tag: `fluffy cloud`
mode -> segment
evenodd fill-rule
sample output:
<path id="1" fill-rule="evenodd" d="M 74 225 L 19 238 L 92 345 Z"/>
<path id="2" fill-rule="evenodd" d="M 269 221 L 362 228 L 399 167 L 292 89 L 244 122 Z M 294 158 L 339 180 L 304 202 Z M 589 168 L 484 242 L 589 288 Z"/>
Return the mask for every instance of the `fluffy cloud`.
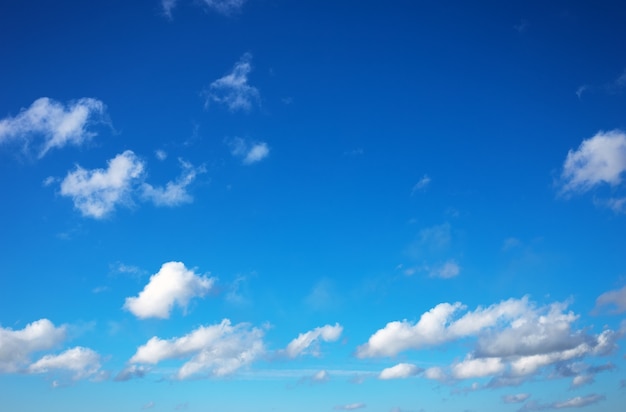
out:
<path id="1" fill-rule="evenodd" d="M 398 379 L 407 378 L 416 375 L 422 371 L 422 369 L 413 364 L 405 363 L 401 363 L 392 367 L 384 369 L 378 376 L 380 380 Z"/>
<path id="2" fill-rule="evenodd" d="M 168 262 L 163 264 L 158 273 L 151 276 L 149 282 L 137 297 L 127 297 L 123 307 L 141 319 L 153 317 L 163 319 L 168 318 L 172 309 L 175 304 L 186 310 L 189 301 L 195 297 L 203 297 L 212 289 L 215 279 L 201 276 L 186 268 L 182 262 Z"/>
<path id="3" fill-rule="evenodd" d="M 246 52 L 234 66 L 232 72 L 212 82 L 206 94 L 206 107 L 212 102 L 226 105 L 232 111 L 242 110 L 245 111 L 250 110 L 253 102 L 259 99 L 259 93 L 256 88 L 248 84 L 248 76 L 252 69 L 251 63 L 252 55 Z M 230 1 L 221 2 L 213 1 L 210 3 L 222 3 L 226 4 L 231 3 L 235 1 Z M 204 0 L 208 4 L 210 0 Z"/>
<path id="4" fill-rule="evenodd" d="M 390 322 L 384 328 L 379 330 L 369 338 L 368 342 L 357 349 L 357 356 L 361 358 L 387 356 L 394 356 L 403 351 L 410 349 L 419 349 L 430 346 L 439 345 L 449 341 L 476 334 L 486 328 L 493 326 L 500 320 L 509 320 L 517 317 L 526 311 L 528 303 L 527 297 L 522 299 L 511 299 L 483 308 L 479 307 L 475 311 L 466 313 L 463 317 L 453 321 L 453 315 L 466 308 L 459 301 L 453 304 L 447 303 L 442 303 L 423 314 L 415 325 L 406 320 Z"/>
<path id="5" fill-rule="evenodd" d="M 241 158 L 243 164 L 248 165 L 259 162 L 268 156 L 270 149 L 266 142 L 259 142 L 251 143 L 241 138 L 235 138 L 228 141 L 228 143 L 231 149 L 231 154 L 236 157 Z"/>
<path id="6" fill-rule="evenodd" d="M 43 157 L 50 149 L 63 147 L 67 145 L 79 146 L 95 136 L 95 132 L 88 130 L 94 123 L 105 121 L 106 108 L 102 101 L 91 98 L 83 98 L 70 102 L 66 105 L 52 99 L 45 97 L 36 100 L 28 109 L 23 109 L 16 117 L 8 117 L 0 120 L 0 144 L 5 142 L 16 141 L 22 144 L 26 150 L 33 144 L 39 158 Z"/>
<path id="7" fill-rule="evenodd" d="M 43 357 L 36 362 L 29 366 L 28 371 L 31 373 L 51 373 L 57 371 L 71 373 L 74 380 L 81 379 L 93 376 L 100 370 L 100 355 L 88 348 L 80 347 L 77 347 L 67 350 L 58 355 L 47 355 Z"/>
<path id="8" fill-rule="evenodd" d="M 231 374 L 259 358 L 265 351 L 262 339 L 264 333 L 262 329 L 252 328 L 249 324 L 241 323 L 233 326 L 229 320 L 225 319 L 219 324 L 207 326 L 201 326 L 183 337 L 164 340 L 154 336 L 144 345 L 139 347 L 129 362 L 144 364 L 156 364 L 164 360 L 192 357 L 177 371 L 177 377 L 182 380 L 198 373 L 206 373 L 210 376 L 223 376 Z"/>
<path id="9" fill-rule="evenodd" d="M 562 194 L 577 193 L 584 193 L 603 183 L 615 186 L 621 184 L 623 174 L 626 169 L 626 134 L 618 129 L 607 132 L 599 132 L 591 138 L 583 141 L 577 150 L 569 150 L 563 166 L 562 177 Z"/>
<path id="10" fill-rule="evenodd" d="M 65 339 L 66 333 L 66 329 L 64 326 L 56 327 L 47 319 L 42 319 L 26 325 L 22 330 L 15 330 L 0 328 L 0 372 L 19 372 L 28 361 L 31 354 L 35 352 L 50 349 L 58 345 Z"/>
<path id="11" fill-rule="evenodd" d="M 608 306 L 615 306 L 615 313 L 622 313 L 626 311 L 626 285 L 620 289 L 608 291 L 599 296 L 596 301 L 596 309 L 601 307 Z"/>
<path id="12" fill-rule="evenodd" d="M 343 327 L 337 323 L 333 326 L 329 325 L 318 327 L 312 330 L 298 335 L 299 336 L 290 342 L 284 351 L 287 356 L 293 358 L 305 353 L 310 352 L 314 355 L 319 354 L 318 345 L 319 340 L 327 342 L 332 342 L 338 340 L 343 330 Z M 310 349 L 312 345 L 314 347 Z"/>
<path id="13" fill-rule="evenodd" d="M 145 166 L 132 151 L 128 150 L 108 161 L 107 169 L 86 170 L 78 166 L 64 178 L 61 184 L 61 195 L 71 197 L 76 208 L 85 216 L 101 218 L 113 211 L 118 204 L 131 203 L 131 193 L 134 183 L 141 179 Z"/>
<path id="14" fill-rule="evenodd" d="M 192 183 L 198 174 L 205 172 L 203 167 L 194 167 L 188 162 L 180 161 L 183 172 L 177 180 L 168 182 L 164 187 L 156 187 L 145 182 L 145 162 L 139 159 L 134 152 L 127 150 L 108 161 L 108 168 L 87 170 L 77 165 L 75 170 L 68 173 L 61 183 L 61 195 L 72 198 L 74 205 L 84 216 L 99 219 L 106 217 L 120 205 L 132 205 L 136 196 L 144 200 L 150 201 L 157 206 L 174 206 L 191 202 L 192 198 L 187 191 L 187 187 Z"/>
<path id="15" fill-rule="evenodd" d="M 505 370 L 505 365 L 500 358 L 469 358 L 452 366 L 452 374 L 455 379 L 463 379 L 483 377 L 497 374 Z"/>

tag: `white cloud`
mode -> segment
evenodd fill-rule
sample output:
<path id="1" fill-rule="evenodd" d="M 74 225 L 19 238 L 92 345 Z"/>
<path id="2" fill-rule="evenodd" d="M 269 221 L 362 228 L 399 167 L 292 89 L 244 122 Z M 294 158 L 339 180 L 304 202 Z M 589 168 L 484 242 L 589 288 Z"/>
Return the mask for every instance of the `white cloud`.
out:
<path id="1" fill-rule="evenodd" d="M 314 382 L 320 383 L 329 381 L 330 379 L 329 373 L 325 370 L 321 370 L 312 375 L 311 377 L 311 381 Z"/>
<path id="2" fill-rule="evenodd" d="M 457 379 L 464 379 L 482 377 L 496 374 L 505 370 L 505 365 L 500 358 L 469 358 L 452 366 L 452 376 Z"/>
<path id="3" fill-rule="evenodd" d="M 58 355 L 47 355 L 43 357 L 36 362 L 30 365 L 28 369 L 29 373 L 50 373 L 56 371 L 66 371 L 71 373 L 74 380 L 81 379 L 93 376 L 100 370 L 100 355 L 88 348 L 80 347 L 76 347 L 67 350 Z"/>
<path id="4" fill-rule="evenodd" d="M 339 405 L 335 406 L 334 409 L 337 410 L 354 410 L 364 408 L 366 407 L 366 404 L 362 403 L 351 403 L 353 404 Z"/>
<path id="5" fill-rule="evenodd" d="M 14 140 L 20 142 L 27 151 L 32 142 L 39 158 L 43 157 L 50 149 L 63 147 L 67 145 L 79 146 L 94 137 L 96 133 L 88 130 L 89 126 L 99 122 L 105 122 L 106 109 L 104 103 L 96 99 L 90 98 L 83 98 L 70 102 L 66 105 L 52 99 L 45 97 L 37 99 L 28 109 L 22 109 L 16 117 L 6 117 L 0 121 L 0 144 Z"/>
<path id="6" fill-rule="evenodd" d="M 298 335 L 299 336 L 290 342 L 284 351 L 288 357 L 293 358 L 305 353 L 310 353 L 316 356 L 319 354 L 318 345 L 318 341 L 333 342 L 339 339 L 343 330 L 343 327 L 337 323 L 333 326 L 329 325 L 318 327 L 312 330 Z M 314 347 L 310 349 L 312 345 Z"/>
<path id="7" fill-rule="evenodd" d="M 578 388 L 578 387 L 593 383 L 594 381 L 594 376 L 592 375 L 578 375 L 573 378 L 571 386 L 573 388 Z"/>
<path id="8" fill-rule="evenodd" d="M 560 402 L 556 402 L 552 405 L 554 409 L 558 409 L 578 407 L 582 407 L 597 403 L 605 399 L 605 397 L 601 395 L 595 394 L 584 396 L 579 396 Z"/>
<path id="9" fill-rule="evenodd" d="M 246 1 L 247 0 L 202 0 L 207 6 L 215 11 L 224 15 L 229 15 L 240 10 Z"/>
<path id="10" fill-rule="evenodd" d="M 607 132 L 599 132 L 591 138 L 583 141 L 577 150 L 570 150 L 567 155 L 561 176 L 562 180 L 562 194 L 577 193 L 584 193 L 604 183 L 614 186 L 621 184 L 623 174 L 626 169 L 626 134 L 619 129 Z"/>
<path id="11" fill-rule="evenodd" d="M 207 95 L 206 106 L 213 102 L 226 105 L 232 111 L 242 110 L 246 111 L 251 109 L 253 102 L 259 99 L 259 92 L 255 87 L 248 85 L 248 76 L 252 69 L 251 63 L 252 55 L 246 52 L 234 66 L 232 72 L 212 82 L 206 94 Z"/>
<path id="12" fill-rule="evenodd" d="M 418 191 L 420 191 L 424 189 L 430 184 L 431 180 L 432 179 L 426 174 L 413 186 L 412 190 L 412 194 L 413 194 Z"/>
<path id="13" fill-rule="evenodd" d="M 171 19 L 172 17 L 172 10 L 176 7 L 178 0 L 161 0 L 161 5 L 165 16 Z"/>
<path id="14" fill-rule="evenodd" d="M 406 320 L 390 322 L 383 328 L 370 337 L 368 342 L 357 349 L 357 356 L 363 358 L 367 357 L 394 356 L 403 351 L 410 349 L 419 349 L 440 344 L 463 337 L 475 335 L 483 329 L 493 326 L 499 321 L 514 319 L 527 309 L 527 298 L 521 299 L 511 299 L 483 308 L 479 307 L 473 312 L 469 312 L 456 321 L 452 321 L 453 315 L 466 308 L 460 303 L 441 303 L 422 315 L 416 324 L 412 324 Z"/>
<path id="15" fill-rule="evenodd" d="M 626 285 L 620 289 L 608 291 L 599 296 L 596 301 L 596 308 L 607 306 L 615 306 L 615 313 L 622 313 L 626 311 Z"/>
<path id="16" fill-rule="evenodd" d="M 449 279 L 455 277 L 460 274 L 461 269 L 457 262 L 453 259 L 452 259 L 445 262 L 445 263 L 430 270 L 430 276 L 445 279 Z"/>
<path id="17" fill-rule="evenodd" d="M 413 364 L 405 363 L 400 363 L 394 366 L 385 369 L 379 374 L 378 378 L 382 380 L 397 379 L 401 379 L 410 377 L 416 375 L 422 371 L 422 369 Z"/>
<path id="18" fill-rule="evenodd" d="M 168 155 L 164 150 L 163 150 L 160 149 L 155 151 L 155 156 L 157 159 L 162 161 L 166 159 Z"/>
<path id="19" fill-rule="evenodd" d="M 228 141 L 228 143 L 231 149 L 231 154 L 236 157 L 241 158 L 243 164 L 248 165 L 259 162 L 268 156 L 270 151 L 269 146 L 264 142 L 258 142 L 252 143 L 240 138 L 235 138 Z"/>
<path id="20" fill-rule="evenodd" d="M 252 328 L 249 324 L 241 323 L 233 326 L 229 320 L 225 319 L 219 324 L 207 326 L 201 326 L 183 337 L 164 340 L 154 336 L 144 345 L 139 347 L 134 356 L 130 359 L 130 363 L 155 364 L 165 360 L 192 357 L 178 371 L 176 376 L 180 379 L 184 379 L 202 372 L 218 377 L 232 374 L 242 367 L 248 365 L 264 354 L 265 350 L 262 338 L 264 333 L 262 329 Z"/>
<path id="21" fill-rule="evenodd" d="M 142 406 L 142 409 L 150 409 L 154 407 L 155 405 L 156 404 L 152 401 L 151 401 L 147 403 Z"/>
<path id="22" fill-rule="evenodd" d="M 215 279 L 201 276 L 186 268 L 182 262 L 168 262 L 163 264 L 158 273 L 151 276 L 149 282 L 137 297 L 127 297 L 123 307 L 141 319 L 153 317 L 165 319 L 169 318 L 171 310 L 175 304 L 186 310 L 189 301 L 195 297 L 203 297 L 212 289 Z"/>
<path id="23" fill-rule="evenodd" d="M 145 366 L 139 365 L 130 365 L 118 373 L 114 379 L 116 381 L 126 381 L 130 380 L 134 378 L 142 378 L 151 370 Z"/>
<path id="24" fill-rule="evenodd" d="M 424 372 L 424 376 L 429 379 L 434 380 L 443 381 L 447 379 L 447 376 L 443 369 L 439 367 L 433 367 L 426 369 Z"/>
<path id="25" fill-rule="evenodd" d="M 142 183 L 142 194 L 143 198 L 151 200 L 156 206 L 176 206 L 187 203 L 191 203 L 193 200 L 192 196 L 187 192 L 187 188 L 195 179 L 197 174 L 206 172 L 203 167 L 197 168 L 193 167 L 190 163 L 180 160 L 183 171 L 180 177 L 175 181 L 168 182 L 165 187 L 155 187 L 148 183 Z"/>
<path id="26" fill-rule="evenodd" d="M 102 169 L 87 170 L 77 166 L 75 171 L 68 173 L 61 183 L 61 195 L 71 197 L 76 208 L 85 216 L 96 218 L 102 218 L 114 210 L 118 204 L 128 204 L 132 202 L 131 193 L 134 183 L 141 179 L 144 169 L 144 164 L 132 151 L 128 150 L 108 161 L 108 166 L 106 170 Z"/>
<path id="27" fill-rule="evenodd" d="M 521 394 L 507 395 L 503 396 L 502 398 L 504 403 L 510 404 L 515 403 L 521 403 L 527 400 L 530 396 L 530 394 L 526 393 L 519 393 Z"/>
<path id="28" fill-rule="evenodd" d="M 66 326 L 55 327 L 53 323 L 47 319 L 42 319 L 26 325 L 23 329 L 19 330 L 6 329 L 0 327 L 0 372 L 10 373 L 20 371 L 29 360 L 30 355 L 35 352 L 51 349 L 59 344 L 65 339 L 66 333 Z"/>

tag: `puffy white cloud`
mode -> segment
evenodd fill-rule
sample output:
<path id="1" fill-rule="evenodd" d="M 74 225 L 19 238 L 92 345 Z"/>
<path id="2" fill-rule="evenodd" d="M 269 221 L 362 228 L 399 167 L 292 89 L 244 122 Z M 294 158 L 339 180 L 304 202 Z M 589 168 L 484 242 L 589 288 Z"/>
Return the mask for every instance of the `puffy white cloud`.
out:
<path id="1" fill-rule="evenodd" d="M 252 55 L 246 52 L 234 66 L 232 72 L 212 82 L 207 92 L 206 107 L 210 102 L 214 102 L 226 105 L 232 111 L 242 110 L 245 111 L 250 110 L 253 102 L 259 99 L 259 93 L 256 88 L 248 84 L 248 76 L 252 69 L 251 63 Z M 230 2 L 222 2 L 226 4 Z M 212 3 L 219 3 L 215 1 Z"/>
<path id="2" fill-rule="evenodd" d="M 38 98 L 28 109 L 22 109 L 16 117 L 8 117 L 0 120 L 0 143 L 12 141 L 17 141 L 23 145 L 26 150 L 33 143 L 40 159 L 51 149 L 63 147 L 67 145 L 79 146 L 95 136 L 95 132 L 87 130 L 90 126 L 97 122 L 104 122 L 106 109 L 104 103 L 94 98 L 83 98 L 70 102 L 66 105 L 46 97 Z"/>
<path id="3" fill-rule="evenodd" d="M 126 297 L 124 307 L 139 318 L 169 318 L 171 310 L 175 304 L 186 310 L 189 301 L 195 297 L 204 297 L 212 288 L 216 279 L 198 275 L 191 270 L 187 269 L 182 262 L 168 262 L 163 264 L 158 273 L 151 276 L 149 282 L 137 297 Z"/>
<path id="4" fill-rule="evenodd" d="M 520 394 L 508 395 L 504 395 L 502 398 L 503 402 L 508 404 L 517 403 L 521 403 L 527 400 L 530 396 L 530 394 L 526 393 L 518 393 Z"/>
<path id="5" fill-rule="evenodd" d="M 305 353 L 310 352 L 314 355 L 318 355 L 318 341 L 333 342 L 339 339 L 343 330 L 343 327 L 337 323 L 333 326 L 329 325 L 318 327 L 312 330 L 298 335 L 299 336 L 290 342 L 284 351 L 287 356 L 293 358 Z M 312 345 L 314 347 L 310 349 Z"/>
<path id="6" fill-rule="evenodd" d="M 76 380 L 94 376 L 100 369 L 100 355 L 91 349 L 82 347 L 77 347 L 67 350 L 58 355 L 46 355 L 28 367 L 29 373 L 50 373 L 56 371 L 66 371 L 72 374 L 72 378 Z"/>
<path id="7" fill-rule="evenodd" d="M 622 181 L 622 176 L 626 168 L 626 135 L 621 129 L 605 132 L 599 132 L 591 138 L 583 141 L 577 150 L 569 150 L 563 166 L 562 177 L 562 194 L 586 192 L 603 183 L 613 186 L 619 185 Z"/>
<path id="8" fill-rule="evenodd" d="M 596 308 L 607 306 L 615 306 L 615 313 L 622 313 L 626 311 L 626 285 L 620 289 L 608 291 L 599 296 L 596 301 Z"/>
<path id="9" fill-rule="evenodd" d="M 403 351 L 410 349 L 419 349 L 430 346 L 439 345 L 449 341 L 476 334 L 484 329 L 495 325 L 497 321 L 514 319 L 527 310 L 527 298 L 511 299 L 483 308 L 479 307 L 473 312 L 469 312 L 457 320 L 453 321 L 453 316 L 459 311 L 466 308 L 459 301 L 453 304 L 447 303 L 441 303 L 422 315 L 415 325 L 406 320 L 391 322 L 371 336 L 366 344 L 360 346 L 357 350 L 357 356 L 361 358 L 369 357 L 394 356 Z"/>
<path id="10" fill-rule="evenodd" d="M 187 188 L 195 179 L 199 173 L 204 173 L 205 169 L 202 167 L 197 168 L 187 162 L 181 160 L 180 162 L 183 170 L 182 175 L 175 181 L 170 181 L 163 187 L 156 187 L 148 183 L 142 183 L 142 195 L 144 199 L 150 200 L 157 206 L 176 206 L 187 203 L 191 203 L 193 200 L 192 196 L 187 192 Z"/>
<path id="11" fill-rule="evenodd" d="M 493 375 L 504 371 L 506 366 L 500 358 L 469 358 L 452 366 L 452 376 L 457 379 L 464 379 L 481 377 Z"/>
<path id="12" fill-rule="evenodd" d="M 228 143 L 231 149 L 231 153 L 232 155 L 241 159 L 243 164 L 248 165 L 256 163 L 262 160 L 268 156 L 270 151 L 269 146 L 264 142 L 258 142 L 252 143 L 240 138 L 229 139 Z"/>
<path id="13" fill-rule="evenodd" d="M 447 376 L 443 369 L 439 367 L 430 367 L 432 368 L 427 368 L 424 372 L 424 376 L 429 379 L 434 380 L 443 381 L 447 379 Z"/>
<path id="14" fill-rule="evenodd" d="M 165 340 L 155 337 L 151 338 L 146 344 L 139 347 L 129 362 L 144 364 L 156 364 L 164 360 L 192 357 L 178 371 L 177 376 L 180 380 L 199 373 L 207 373 L 211 376 L 225 376 L 233 373 L 242 367 L 248 365 L 264 354 L 265 350 L 262 338 L 264 334 L 263 330 L 251 327 L 247 322 L 234 325 L 226 318 L 219 324 L 199 327 L 187 335 L 177 338 Z"/>
<path id="15" fill-rule="evenodd" d="M 101 218 L 113 211 L 118 204 L 128 204 L 132 202 L 130 195 L 133 188 L 133 184 L 141 178 L 144 171 L 144 164 L 132 151 L 128 150 L 108 161 L 107 169 L 86 170 L 79 166 L 67 175 L 61 183 L 61 195 L 71 197 L 76 208 L 85 216 L 96 218 Z"/>
<path id="16" fill-rule="evenodd" d="M 337 410 L 354 410 L 364 408 L 366 407 L 366 404 L 362 403 L 351 403 L 353 404 L 339 405 L 335 406 L 334 409 Z"/>
<path id="17" fill-rule="evenodd" d="M 394 366 L 384 369 L 378 376 L 380 380 L 398 379 L 407 378 L 419 374 L 422 370 L 422 369 L 413 364 L 405 363 L 400 363 Z"/>
<path id="18" fill-rule="evenodd" d="M 30 355 L 35 352 L 50 349 L 58 345 L 65 339 L 66 333 L 66 326 L 55 327 L 53 323 L 47 319 L 42 319 L 26 325 L 22 330 L 16 330 L 0 328 L 0 372 L 6 372 L 10 373 L 20 371 L 29 360 Z"/>

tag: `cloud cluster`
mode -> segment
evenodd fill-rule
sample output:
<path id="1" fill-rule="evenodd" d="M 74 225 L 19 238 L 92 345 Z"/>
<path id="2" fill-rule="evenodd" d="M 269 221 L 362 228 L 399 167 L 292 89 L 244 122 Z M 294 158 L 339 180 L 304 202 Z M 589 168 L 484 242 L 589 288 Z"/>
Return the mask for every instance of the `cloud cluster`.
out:
<path id="1" fill-rule="evenodd" d="M 176 375 L 177 379 L 185 379 L 200 373 L 218 377 L 228 375 L 253 362 L 265 353 L 264 345 L 262 340 L 264 333 L 263 329 L 254 328 L 246 323 L 232 325 L 229 319 L 224 319 L 221 323 L 208 326 L 201 326 L 183 337 L 164 340 L 154 336 L 144 345 L 140 346 L 130 360 L 131 363 L 140 364 L 155 364 L 168 359 L 190 358 L 178 371 Z"/>
<path id="2" fill-rule="evenodd" d="M 246 111 L 251 109 L 253 102 L 259 99 L 259 92 L 255 87 L 248 85 L 248 76 L 252 69 L 251 63 L 252 55 L 246 52 L 234 66 L 232 72 L 212 82 L 206 94 L 207 98 L 205 103 L 207 107 L 212 102 L 225 105 L 232 111 L 242 110 Z M 232 2 L 223 2 L 224 4 L 233 3 Z"/>
<path id="3" fill-rule="evenodd" d="M 101 359 L 100 355 L 91 349 L 82 347 L 76 347 L 67 350 L 57 355 L 46 355 L 28 367 L 28 372 L 33 373 L 42 373 L 65 372 L 70 373 L 73 380 L 84 379 L 95 375 L 99 372 L 101 365 L 100 363 Z"/>
<path id="4" fill-rule="evenodd" d="M 66 326 L 55 327 L 53 323 L 47 319 L 42 319 L 26 325 L 22 330 L 16 330 L 0 328 L 0 372 L 10 373 L 20 371 L 29 360 L 32 353 L 51 349 L 65 340 L 66 332 Z"/>
<path id="5" fill-rule="evenodd" d="M 306 353 L 310 353 L 315 356 L 319 355 L 319 341 L 332 342 L 337 341 L 340 337 L 343 330 L 343 327 L 337 323 L 334 326 L 330 325 L 326 325 L 301 334 L 289 343 L 284 352 L 288 357 L 293 358 Z"/>
<path id="6" fill-rule="evenodd" d="M 88 128 L 96 123 L 106 122 L 106 107 L 102 101 L 91 98 L 82 98 L 65 104 L 46 97 L 38 98 L 28 109 L 22 109 L 18 115 L 0 120 L 0 144 L 11 141 L 16 141 L 22 145 L 25 151 L 34 150 L 39 158 L 45 156 L 50 149 L 61 148 L 67 145 L 81 146 L 97 134 Z"/>
<path id="7" fill-rule="evenodd" d="M 74 170 L 69 172 L 60 184 L 60 195 L 71 198 L 75 206 L 83 216 L 99 219 L 106 217 L 119 206 L 131 206 L 137 198 L 146 201 L 150 201 L 157 206 L 176 206 L 193 201 L 192 197 L 187 191 L 188 186 L 194 181 L 197 175 L 204 172 L 204 167 L 194 167 L 189 163 L 181 161 L 183 172 L 181 176 L 175 181 L 168 182 L 164 187 L 156 187 L 145 182 L 146 175 L 145 171 L 146 167 L 145 163 L 132 150 L 127 150 L 107 162 L 107 168 L 87 170 L 78 165 Z"/>
<path id="8" fill-rule="evenodd" d="M 168 262 L 163 264 L 159 271 L 150 277 L 149 282 L 137 297 L 127 297 L 123 307 L 141 319 L 154 317 L 164 319 L 169 317 L 173 306 L 177 305 L 185 310 L 190 300 L 195 297 L 204 297 L 212 288 L 216 279 L 199 275 L 186 268 L 182 262 Z"/>

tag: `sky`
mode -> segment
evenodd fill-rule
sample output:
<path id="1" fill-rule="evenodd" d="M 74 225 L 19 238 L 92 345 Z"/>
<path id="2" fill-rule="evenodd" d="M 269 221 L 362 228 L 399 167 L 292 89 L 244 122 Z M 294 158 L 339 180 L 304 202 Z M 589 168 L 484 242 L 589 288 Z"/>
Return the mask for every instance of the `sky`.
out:
<path id="1" fill-rule="evenodd" d="M 0 7 L 0 410 L 15 412 L 153 411 L 288 412 L 353 411 L 408 412 L 621 411 L 626 401 L 626 30 L 626 5 L 618 1 L 467 1 L 108 0 L 4 0 Z"/>

